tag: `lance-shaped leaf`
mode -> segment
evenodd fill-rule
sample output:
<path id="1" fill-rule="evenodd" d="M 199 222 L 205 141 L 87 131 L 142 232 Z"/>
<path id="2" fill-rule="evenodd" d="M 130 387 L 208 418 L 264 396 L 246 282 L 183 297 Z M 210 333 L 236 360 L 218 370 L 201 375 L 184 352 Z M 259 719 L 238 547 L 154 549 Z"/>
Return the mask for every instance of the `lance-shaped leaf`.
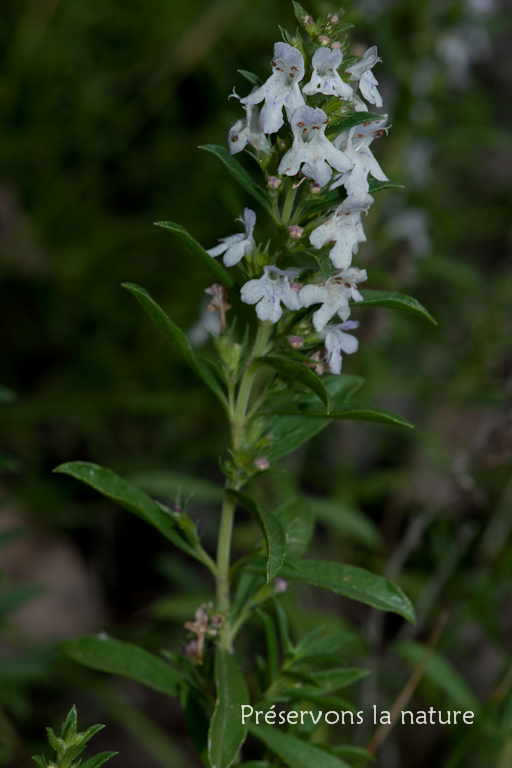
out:
<path id="1" fill-rule="evenodd" d="M 338 594 L 371 606 L 377 609 L 399 614 L 410 622 L 415 623 L 415 613 L 412 604 L 401 588 L 385 578 L 358 567 L 334 562 L 310 560 L 302 560 L 292 563 L 286 563 L 281 570 L 280 575 L 285 579 L 294 580 L 329 590 Z M 262 572 L 265 563 L 261 557 L 254 557 L 248 562 L 247 569 L 256 572 Z"/>
<path id="2" fill-rule="evenodd" d="M 118 640 L 102 635 L 78 637 L 67 641 L 61 646 L 64 653 L 75 661 L 87 667 L 100 671 L 133 679 L 153 689 L 169 696 L 174 697 L 179 694 L 179 690 L 185 679 L 182 672 L 173 668 L 163 660 L 134 644 Z"/>
<path id="3" fill-rule="evenodd" d="M 249 496 L 237 491 L 230 491 L 238 500 L 243 507 L 253 516 L 258 523 L 264 535 L 266 541 L 268 554 L 267 557 L 266 576 L 268 582 L 278 574 L 283 564 L 286 553 L 286 535 L 283 527 L 275 515 L 264 506 Z"/>
<path id="4" fill-rule="evenodd" d="M 409 428 L 413 428 L 413 425 L 400 415 L 394 412 L 370 406 L 352 404 L 338 407 L 327 415 L 323 415 L 319 406 L 315 404 L 309 404 L 302 410 L 297 410 L 293 408 L 278 407 L 274 412 L 292 417 L 307 417 L 316 420 L 320 417 L 326 419 L 327 423 L 330 420 L 359 420 L 377 422 L 393 426 L 400 426 Z"/>
<path id="5" fill-rule="evenodd" d="M 320 404 L 314 404 L 321 416 L 317 418 L 303 419 L 302 411 L 294 410 L 294 415 L 285 415 L 284 410 L 289 402 L 290 396 L 288 392 L 284 397 L 280 396 L 272 400 L 274 416 L 268 415 L 268 433 L 273 434 L 273 440 L 265 449 L 265 457 L 272 463 L 298 448 L 326 427 L 331 422 Z M 335 409 L 362 386 L 363 381 L 360 377 L 341 375 L 325 378 L 325 385 L 334 404 Z M 313 404 L 315 395 L 311 394 L 300 398 L 296 403 L 297 407 L 303 407 L 309 409 Z M 279 414 L 283 408 L 283 416 Z"/>
<path id="6" fill-rule="evenodd" d="M 260 739 L 274 752 L 280 757 L 289 768 L 348 768 L 347 764 L 339 758 L 307 742 L 273 728 L 251 724 L 249 727 L 252 734 Z"/>
<path id="7" fill-rule="evenodd" d="M 182 537 L 177 521 L 143 491 L 136 486 L 128 482 L 112 471 L 89 462 L 68 462 L 57 467 L 53 472 L 66 474 L 90 486 L 102 494 L 147 522 L 154 527 L 176 546 L 207 565 L 201 551 L 196 549 Z"/>
<path id="8" fill-rule="evenodd" d="M 273 368 L 282 374 L 289 377 L 305 386 L 315 393 L 325 405 L 328 413 L 330 406 L 330 398 L 329 393 L 322 381 L 313 371 L 304 364 L 283 356 L 267 356 L 259 358 L 260 362 Z"/>
<path id="9" fill-rule="evenodd" d="M 81 764 L 81 768 L 99 768 L 112 757 L 117 755 L 119 753 L 112 751 L 107 751 L 99 754 L 91 758 L 84 763 Z"/>
<path id="10" fill-rule="evenodd" d="M 380 191 L 388 189 L 405 189 L 404 185 L 401 184 L 388 179 L 389 180 L 382 181 L 375 179 L 371 177 L 368 181 L 369 181 L 369 191 L 372 195 Z"/>
<path id="11" fill-rule="evenodd" d="M 218 261 L 209 254 L 181 225 L 172 222 L 164 221 L 154 223 L 155 225 L 163 228 L 169 230 L 194 258 L 212 274 L 218 282 L 229 288 L 235 287 L 235 281 Z"/>
<path id="12" fill-rule="evenodd" d="M 241 714 L 243 705 L 249 704 L 249 696 L 244 679 L 233 656 L 226 649 L 218 648 L 216 652 L 214 668 L 217 695 L 215 708 L 211 722 L 208 737 L 208 755 L 211 768 L 229 768 L 237 757 L 239 750 L 246 738 L 248 726 L 243 724 Z"/>
<path id="13" fill-rule="evenodd" d="M 410 622 L 415 623 L 415 613 L 412 604 L 401 588 L 385 578 L 358 567 L 335 562 L 308 560 L 301 560 L 295 564 L 283 566 L 281 573 L 283 578 L 302 582 L 326 589 L 381 610 L 397 613 Z"/>
<path id="14" fill-rule="evenodd" d="M 208 144 L 198 147 L 214 155 L 221 163 L 235 180 L 241 185 L 243 189 L 260 203 L 267 211 L 271 211 L 268 200 L 259 187 L 239 162 L 230 154 L 228 150 L 221 146 Z"/>
<path id="15" fill-rule="evenodd" d="M 371 290 L 363 290 L 360 292 L 363 297 L 363 301 L 358 302 L 352 306 L 374 306 L 390 308 L 399 310 L 414 314 L 427 320 L 437 326 L 437 322 L 423 305 L 415 299 L 405 294 L 394 292 Z"/>
<path id="16" fill-rule="evenodd" d="M 122 286 L 132 293 L 155 324 L 175 347 L 195 373 L 202 379 L 217 396 L 227 409 L 227 403 L 226 398 L 219 384 L 205 363 L 197 358 L 184 332 L 172 322 L 163 310 L 152 298 L 146 290 L 135 284 L 126 283 Z"/>

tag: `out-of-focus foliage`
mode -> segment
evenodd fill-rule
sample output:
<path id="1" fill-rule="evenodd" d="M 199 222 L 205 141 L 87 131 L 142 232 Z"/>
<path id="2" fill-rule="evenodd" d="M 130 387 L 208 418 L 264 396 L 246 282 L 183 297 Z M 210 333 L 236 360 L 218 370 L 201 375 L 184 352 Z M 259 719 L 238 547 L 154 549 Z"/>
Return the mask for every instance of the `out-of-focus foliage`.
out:
<path id="1" fill-rule="evenodd" d="M 0 33 L 0 253 L 2 384 L 19 392 L 16 402 L 2 397 L 2 481 L 2 513 L 21 509 L 48 538 L 67 535 L 102 588 L 103 621 L 128 640 L 142 637 L 153 648 L 177 646 L 184 639 L 181 626 L 208 597 L 211 586 L 169 555 L 140 524 L 115 514 L 110 505 L 50 474 L 52 466 L 73 457 L 140 474 L 139 485 L 172 502 L 177 488 L 187 496 L 194 473 L 204 480 L 190 505 L 209 546 L 217 521 L 217 456 L 223 449 L 223 420 L 214 401 L 146 323 L 118 284 L 127 280 L 144 284 L 182 327 L 198 321 L 198 298 L 208 282 L 185 251 L 152 221 L 178 221 L 208 248 L 228 232 L 246 202 L 209 155 L 197 151 L 197 144 L 224 143 L 227 130 L 241 114 L 237 100 L 226 101 L 234 85 L 243 95 L 247 85 L 236 69 L 266 72 L 278 24 L 293 30 L 292 5 L 265 0 L 196 2 L 67 0 L 3 0 Z M 431 663 L 413 703 L 418 709 L 464 706 L 466 688 L 480 703 L 478 723 L 472 730 L 399 729 L 381 747 L 382 765 L 494 766 L 510 747 L 510 624 L 511 395 L 510 134 L 511 49 L 503 2 L 355 1 L 345 6 L 364 46 L 376 43 L 383 61 L 376 70 L 393 124 L 379 158 L 391 177 L 405 185 L 405 192 L 383 192 L 374 205 L 361 251 L 378 286 L 416 295 L 438 320 L 438 329 L 400 314 L 366 310 L 361 351 L 347 363 L 347 372 L 365 376 L 371 401 L 405 414 L 416 426 L 415 434 L 399 435 L 384 428 L 339 424 L 287 463 L 287 474 L 268 477 L 268 496 L 285 502 L 298 482 L 316 502 L 317 536 L 309 554 L 348 560 L 399 581 L 416 600 L 420 620 L 416 633 L 334 598 L 307 598 L 306 614 L 293 591 L 286 598 L 297 635 L 321 622 L 331 628 L 363 625 L 368 642 L 351 650 L 350 661 L 371 665 L 374 673 L 359 685 L 361 705 L 375 702 L 389 709 L 444 609 L 450 615 L 437 649 L 453 673 Z M 132 748 L 123 765 L 189 765 L 188 747 L 170 744 L 154 724 L 168 732 L 175 713 L 133 687 L 120 689 L 62 666 L 44 696 L 27 676 L 22 693 L 36 710 L 54 707 L 56 723 L 69 706 L 69 687 L 139 738 L 153 757 Z M 35 731 L 28 705 L 9 712 L 26 741 Z M 18 636 L 1 637 L 2 657 L 24 646 Z M 354 742 L 364 746 L 370 734 L 355 728 Z M 19 584 L 32 580 L 29 560 Z M 309 9 L 316 14 L 327 7 L 318 1 Z M 153 713 L 153 724 L 141 714 L 144 708 Z M 180 743 L 178 721 L 171 730 Z M 244 545 L 243 528 L 234 545 Z"/>

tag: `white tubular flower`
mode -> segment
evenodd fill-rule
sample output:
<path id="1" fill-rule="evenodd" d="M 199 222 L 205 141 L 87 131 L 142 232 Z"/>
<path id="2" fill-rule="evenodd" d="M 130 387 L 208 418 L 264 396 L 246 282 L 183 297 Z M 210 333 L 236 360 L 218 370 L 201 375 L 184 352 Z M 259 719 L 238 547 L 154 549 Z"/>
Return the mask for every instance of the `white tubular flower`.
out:
<path id="1" fill-rule="evenodd" d="M 254 250 L 255 244 L 253 233 L 256 220 L 256 213 L 249 208 L 245 208 L 243 217 L 236 218 L 245 225 L 245 233 L 240 233 L 219 239 L 221 244 L 206 251 L 210 256 L 215 257 L 224 253 L 223 261 L 226 267 L 230 267 L 236 264 L 245 256 L 250 256 Z"/>
<path id="2" fill-rule="evenodd" d="M 353 90 L 350 85 L 344 82 L 337 71 L 343 59 L 343 54 L 340 49 L 318 48 L 312 58 L 313 70 L 312 76 L 310 81 L 302 90 L 305 95 L 312 95 L 319 93 L 330 96 L 337 96 L 344 100 L 348 100 L 352 98 L 353 94 Z"/>
<path id="3" fill-rule="evenodd" d="M 361 60 L 348 67 L 346 71 L 350 74 L 350 82 L 357 82 L 359 85 L 359 89 L 363 97 L 370 103 L 377 107 L 381 107 L 383 103 L 379 92 L 377 88 L 378 82 L 371 71 L 374 65 L 381 60 L 378 56 L 376 45 L 366 51 Z M 356 111 L 362 111 L 358 110 L 356 105 Z"/>
<path id="4" fill-rule="evenodd" d="M 301 305 L 307 308 L 318 303 L 323 304 L 313 315 L 312 320 L 316 331 L 321 332 L 332 317 L 337 314 L 342 321 L 346 321 L 350 315 L 349 300 L 362 301 L 363 297 L 356 288 L 357 284 L 366 280 L 367 276 L 366 270 L 361 270 L 357 268 L 350 268 L 332 275 L 325 283 L 305 285 L 299 293 Z"/>
<path id="5" fill-rule="evenodd" d="M 238 120 L 228 132 L 228 143 L 230 154 L 236 154 L 242 151 L 248 143 L 255 148 L 258 153 L 270 154 L 271 150 L 271 145 L 269 140 L 265 134 L 261 131 L 259 109 L 255 106 L 247 103 L 244 107 L 246 111 L 246 117 Z M 237 94 L 233 94 L 234 97 L 238 98 Z"/>
<path id="6" fill-rule="evenodd" d="M 352 166 L 352 161 L 348 160 L 344 154 L 332 144 L 325 135 L 325 127 L 329 121 L 324 111 L 306 106 L 301 106 L 294 113 L 291 122 L 294 139 L 291 149 L 283 156 L 278 168 L 278 173 L 282 175 L 294 176 L 301 170 L 304 175 L 312 179 L 321 187 L 325 186 L 330 180 L 332 175 L 332 168 L 338 171 L 348 171 Z"/>
<path id="7" fill-rule="evenodd" d="M 336 147 L 342 149 L 343 153 L 354 163 L 351 169 L 333 182 L 331 189 L 344 185 L 348 195 L 361 199 L 369 193 L 368 174 L 380 181 L 388 181 L 387 177 L 370 150 L 370 145 L 373 140 L 382 136 L 386 130 L 387 114 L 380 120 L 370 121 L 354 127 L 336 137 L 334 143 Z"/>
<path id="8" fill-rule="evenodd" d="M 353 354 L 358 350 L 359 344 L 358 338 L 344 331 L 356 329 L 359 325 L 359 321 L 349 321 L 341 324 L 326 326 L 322 332 L 322 336 L 324 336 L 329 365 L 331 373 L 340 375 L 342 367 L 342 357 L 341 352 L 348 354 Z"/>
<path id="9" fill-rule="evenodd" d="M 327 243 L 334 243 L 329 255 L 334 266 L 338 269 L 345 270 L 351 265 L 352 255 L 358 252 L 359 243 L 367 240 L 361 222 L 361 213 L 368 210 L 373 201 L 371 195 L 366 195 L 362 199 L 348 198 L 336 209 L 333 215 L 311 233 L 310 241 L 315 249 L 320 249 Z"/>
<path id="10" fill-rule="evenodd" d="M 266 134 L 276 133 L 284 123 L 282 111 L 285 107 L 288 120 L 296 109 L 305 103 L 299 88 L 299 82 L 304 78 L 304 60 L 299 50 L 285 43 L 279 42 L 274 45 L 274 56 L 272 62 L 273 73 L 262 86 L 240 101 L 245 105 L 255 105 L 264 100 L 265 104 L 261 111 L 260 118 L 261 129 Z"/>
<path id="11" fill-rule="evenodd" d="M 274 266 L 266 265 L 264 269 L 264 274 L 261 278 L 248 281 L 241 289 L 241 298 L 244 303 L 251 304 L 256 304 L 256 314 L 261 321 L 269 320 L 275 324 L 280 318 L 283 311 L 281 303 L 285 305 L 288 309 L 295 310 L 301 309 L 302 305 L 299 300 L 299 294 L 290 284 L 294 277 L 298 276 L 299 270 L 293 269 L 281 270 Z"/>

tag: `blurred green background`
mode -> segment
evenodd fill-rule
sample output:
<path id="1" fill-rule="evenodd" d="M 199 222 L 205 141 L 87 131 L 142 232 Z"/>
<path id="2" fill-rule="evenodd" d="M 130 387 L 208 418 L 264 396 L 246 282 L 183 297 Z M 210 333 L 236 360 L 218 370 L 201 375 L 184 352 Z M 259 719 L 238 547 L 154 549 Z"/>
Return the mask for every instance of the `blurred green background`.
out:
<path id="1" fill-rule="evenodd" d="M 59 639 L 101 629 L 152 647 L 178 648 L 185 636 L 181 626 L 212 587 L 141 524 L 51 470 L 65 460 L 90 460 L 139 479 L 165 499 L 192 475 L 214 484 L 222 482 L 216 463 L 225 446 L 226 428 L 213 400 L 148 322 L 119 283 L 131 281 L 145 286 L 184 329 L 199 321 L 202 292 L 210 281 L 154 221 L 171 220 L 182 224 L 207 248 L 235 230 L 233 221 L 250 202 L 198 144 L 226 142 L 227 129 L 242 115 L 231 89 L 244 96 L 248 85 L 236 69 L 252 70 L 265 79 L 279 25 L 295 30 L 291 3 L 266 0 L 180 3 L 175 0 L 3 0 L 0 30 L 0 198 L 1 373 L 0 598 L 0 757 L 5 765 L 25 766 L 46 725 L 56 725 L 76 700 L 80 717 L 110 723 L 100 748 L 121 749 L 123 766 L 196 765 L 178 712 L 155 695 L 78 670 L 59 659 Z M 395 577 L 417 602 L 420 621 L 415 633 L 346 603 L 306 594 L 287 596 L 296 633 L 316 622 L 356 626 L 364 639 L 354 647 L 353 658 L 374 668 L 372 679 L 353 694 L 356 704 L 390 706 L 443 610 L 450 616 L 440 642 L 438 665 L 419 688 L 415 705 L 420 709 L 440 702 L 484 708 L 474 732 L 400 730 L 383 746 L 379 766 L 394 767 L 511 765 L 512 703 L 506 673 L 511 660 L 512 398 L 512 276 L 511 271 L 512 75 L 510 3 L 487 0 L 356 0 L 345 5 L 355 51 L 376 43 L 383 61 L 376 70 L 392 129 L 374 150 L 387 174 L 406 189 L 381 192 L 365 224 L 368 239 L 354 263 L 369 270 L 369 287 L 397 290 L 417 296 L 439 321 L 436 329 L 412 317 L 375 309 L 361 313 L 361 352 L 346 362 L 346 371 L 366 377 L 365 399 L 401 412 L 417 425 L 414 434 L 359 424 L 339 424 L 287 462 L 287 474 L 266 479 L 263 491 L 272 502 L 300 489 L 316 500 L 318 552 Z M 216 534 L 217 487 L 205 484 L 190 504 L 210 548 Z M 307 7 L 315 15 L 329 8 L 317 0 Z M 267 227 L 261 216 L 256 234 L 264 241 Z M 254 530 L 241 528 L 237 546 Z M 364 733 L 347 736 L 364 745 Z"/>

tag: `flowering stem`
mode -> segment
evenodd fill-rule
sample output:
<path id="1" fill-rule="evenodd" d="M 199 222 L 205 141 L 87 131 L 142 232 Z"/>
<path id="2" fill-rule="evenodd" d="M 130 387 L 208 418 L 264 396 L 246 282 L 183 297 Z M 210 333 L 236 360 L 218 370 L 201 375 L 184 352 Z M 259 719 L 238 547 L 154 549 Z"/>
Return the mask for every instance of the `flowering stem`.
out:
<path id="1" fill-rule="evenodd" d="M 221 515 L 217 551 L 216 585 L 217 589 L 217 611 L 225 617 L 225 621 L 220 633 L 220 646 L 227 650 L 232 651 L 232 634 L 228 616 L 230 605 L 230 561 L 231 543 L 236 500 L 231 491 L 240 489 L 244 482 L 242 477 L 235 475 L 227 479 Z M 251 354 L 248 360 L 242 377 L 235 404 L 231 412 L 232 451 L 236 454 L 241 448 L 246 425 L 248 404 L 258 367 L 256 360 L 265 353 L 272 326 L 268 323 L 258 323 L 258 329 Z"/>

